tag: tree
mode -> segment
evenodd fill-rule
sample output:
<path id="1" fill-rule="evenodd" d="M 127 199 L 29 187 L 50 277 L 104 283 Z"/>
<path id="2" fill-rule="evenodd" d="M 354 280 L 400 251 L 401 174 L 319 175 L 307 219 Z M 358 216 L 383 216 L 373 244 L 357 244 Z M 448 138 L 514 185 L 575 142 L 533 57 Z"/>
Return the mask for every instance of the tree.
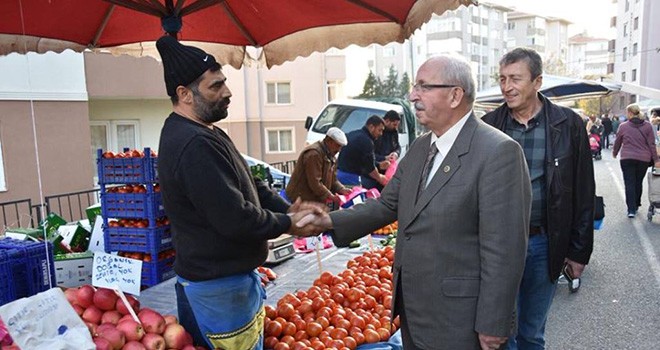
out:
<path id="1" fill-rule="evenodd" d="M 592 115 L 600 116 L 601 115 L 610 112 L 614 103 L 614 96 L 610 95 L 604 97 L 583 99 L 577 100 L 577 105 L 587 116 Z"/>
<path id="2" fill-rule="evenodd" d="M 398 74 L 394 66 L 390 66 L 387 78 L 383 81 L 370 71 L 364 84 L 362 93 L 356 97 L 360 98 L 381 97 L 396 97 L 405 98 L 409 91 L 411 82 L 407 73 L 404 73 L 400 81 L 399 80 Z"/>

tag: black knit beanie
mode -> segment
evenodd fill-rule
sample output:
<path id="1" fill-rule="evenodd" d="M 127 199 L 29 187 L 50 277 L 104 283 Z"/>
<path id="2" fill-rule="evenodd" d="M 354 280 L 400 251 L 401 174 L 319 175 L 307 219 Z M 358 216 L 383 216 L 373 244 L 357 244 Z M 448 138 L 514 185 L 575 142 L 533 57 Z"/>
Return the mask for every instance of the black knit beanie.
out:
<path id="1" fill-rule="evenodd" d="M 196 47 L 183 45 L 175 38 L 168 35 L 161 38 L 155 43 L 162 59 L 167 93 L 170 96 L 175 96 L 177 86 L 186 86 L 193 82 L 200 76 L 210 69 L 216 69 L 220 67 L 213 56 Z"/>

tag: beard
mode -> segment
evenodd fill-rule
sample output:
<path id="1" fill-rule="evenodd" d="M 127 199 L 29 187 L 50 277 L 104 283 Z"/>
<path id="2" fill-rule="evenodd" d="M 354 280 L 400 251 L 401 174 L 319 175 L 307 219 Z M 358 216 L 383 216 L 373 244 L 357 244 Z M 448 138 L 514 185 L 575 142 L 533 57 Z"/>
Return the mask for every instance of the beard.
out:
<path id="1" fill-rule="evenodd" d="M 225 119 L 228 115 L 228 105 L 230 101 L 227 97 L 215 102 L 208 100 L 198 93 L 193 94 L 194 104 L 195 102 L 193 109 L 198 118 L 204 122 L 210 124 Z"/>

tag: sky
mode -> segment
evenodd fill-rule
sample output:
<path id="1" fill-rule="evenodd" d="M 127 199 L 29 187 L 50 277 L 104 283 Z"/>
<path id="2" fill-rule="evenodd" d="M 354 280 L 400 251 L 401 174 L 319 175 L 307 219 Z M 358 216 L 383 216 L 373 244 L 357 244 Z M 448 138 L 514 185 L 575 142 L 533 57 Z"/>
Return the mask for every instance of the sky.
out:
<path id="1" fill-rule="evenodd" d="M 616 15 L 616 4 L 612 4 L 612 0 L 485 0 L 485 1 L 499 4 L 510 7 L 514 7 L 519 11 L 537 14 L 545 16 L 564 18 L 574 23 L 569 29 L 569 36 L 575 35 L 586 29 L 589 35 L 593 37 L 611 38 L 614 35 L 613 28 L 610 28 L 610 20 L 612 16 Z"/>

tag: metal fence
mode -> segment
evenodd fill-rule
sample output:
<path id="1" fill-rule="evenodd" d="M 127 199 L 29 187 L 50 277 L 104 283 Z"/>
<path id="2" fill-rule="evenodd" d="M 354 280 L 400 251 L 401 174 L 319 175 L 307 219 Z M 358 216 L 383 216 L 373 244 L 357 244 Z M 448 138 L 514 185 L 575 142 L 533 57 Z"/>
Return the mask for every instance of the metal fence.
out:
<path id="1" fill-rule="evenodd" d="M 33 212 L 33 208 L 31 199 L 24 199 L 1 203 L 0 204 L 0 224 L 2 229 L 8 228 L 29 227 L 36 227 Z"/>
<path id="2" fill-rule="evenodd" d="M 60 216 L 69 222 L 77 221 L 88 218 L 87 217 L 85 209 L 92 205 L 96 204 L 100 202 L 100 189 L 93 189 L 89 190 L 81 191 L 55 195 L 45 197 L 45 202 L 47 210 L 47 213 L 54 213 Z"/>

